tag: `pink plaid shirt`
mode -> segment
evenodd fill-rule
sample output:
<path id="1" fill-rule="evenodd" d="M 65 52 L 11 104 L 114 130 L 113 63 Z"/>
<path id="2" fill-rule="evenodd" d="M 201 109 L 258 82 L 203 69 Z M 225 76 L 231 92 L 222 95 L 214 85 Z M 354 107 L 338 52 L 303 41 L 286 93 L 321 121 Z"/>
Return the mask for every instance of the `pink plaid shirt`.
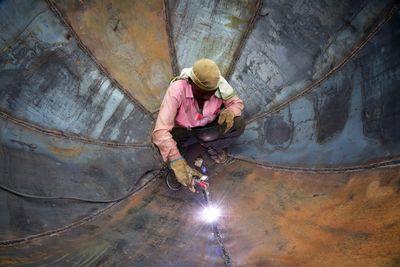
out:
<path id="1" fill-rule="evenodd" d="M 152 135 L 153 142 L 159 149 L 164 161 L 173 160 L 178 158 L 181 156 L 175 142 L 172 137 L 171 131 L 173 127 L 178 126 L 176 127 L 190 128 L 199 126 L 203 126 L 213 121 L 219 115 L 222 104 L 228 109 L 232 111 L 236 116 L 240 116 L 244 106 L 242 100 L 236 95 L 225 101 L 219 98 L 214 95 L 204 103 L 202 113 L 198 112 L 199 108 L 197 102 L 194 97 L 190 83 L 186 80 L 179 80 L 172 83 L 169 87 L 164 97 Z"/>

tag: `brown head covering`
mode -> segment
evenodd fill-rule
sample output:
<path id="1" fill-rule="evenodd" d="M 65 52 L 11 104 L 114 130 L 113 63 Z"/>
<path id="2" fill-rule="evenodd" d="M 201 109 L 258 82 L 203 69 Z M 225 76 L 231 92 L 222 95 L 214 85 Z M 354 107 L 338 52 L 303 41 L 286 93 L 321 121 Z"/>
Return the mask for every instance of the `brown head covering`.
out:
<path id="1" fill-rule="evenodd" d="M 217 89 L 220 78 L 220 71 L 216 63 L 209 59 L 201 58 L 193 65 L 192 70 L 190 77 L 197 86 L 201 89 L 207 91 L 211 91 Z"/>

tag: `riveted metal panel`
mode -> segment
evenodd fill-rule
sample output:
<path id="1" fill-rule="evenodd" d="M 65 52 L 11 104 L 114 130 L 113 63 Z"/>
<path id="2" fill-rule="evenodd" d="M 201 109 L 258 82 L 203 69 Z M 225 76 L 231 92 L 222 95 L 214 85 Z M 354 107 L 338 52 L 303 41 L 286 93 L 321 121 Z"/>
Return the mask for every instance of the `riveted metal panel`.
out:
<path id="1" fill-rule="evenodd" d="M 323 77 L 332 69 L 343 61 L 359 44 L 377 21 L 381 13 L 385 13 L 391 1 L 300 1 L 264 1 L 262 10 L 250 35 L 243 49 L 231 79 L 231 85 L 236 89 L 247 105 L 244 114 L 247 119 L 270 110 L 314 83 Z"/>
<path id="2" fill-rule="evenodd" d="M 97 1 L 54 1 L 83 43 L 87 47 L 97 60 L 122 86 L 126 90 L 145 107 L 151 112 L 156 111 L 159 107 L 166 88 L 172 76 L 172 70 L 169 52 L 168 37 L 166 31 L 165 19 L 163 11 L 163 1 L 156 0 L 148 1 L 110 1 L 99 0 Z"/>
<path id="3" fill-rule="evenodd" d="M 397 159 L 400 154 L 400 146 L 399 137 L 400 127 L 399 120 L 400 112 L 398 102 L 400 95 L 399 85 L 400 57 L 398 46 L 400 39 L 399 28 L 400 16 L 398 12 L 367 45 L 366 44 L 357 56 L 319 86 L 312 92 L 296 100 L 282 110 L 269 116 L 252 121 L 232 151 L 237 156 L 252 159 L 264 164 L 310 168 L 366 165 L 375 162 Z"/>
<path id="4" fill-rule="evenodd" d="M 123 143 L 149 142 L 149 134 L 152 118 L 120 91 L 99 69 L 93 60 L 79 48 L 77 43 L 70 33 L 59 21 L 44 2 L 40 1 L 21 2 L 7 1 L 0 5 L 1 12 L 7 15 L 0 17 L 0 23 L 4 31 L 9 33 L 4 40 L 6 45 L 2 47 L 0 58 L 0 108 L 11 115 L 45 128 L 54 129 L 68 133 L 81 135 L 88 138 L 113 141 Z M 14 17 L 12 9 L 18 9 L 18 17 L 22 17 L 16 24 L 12 24 Z"/>
<path id="5" fill-rule="evenodd" d="M 234 57 L 237 49 L 241 49 L 241 43 L 250 25 L 252 18 L 256 15 L 259 0 L 243 1 L 238 0 L 232 1 L 225 0 L 223 1 L 187 1 L 182 0 L 178 1 L 169 1 L 170 17 L 178 64 L 179 68 L 191 67 L 196 60 L 200 58 L 210 58 L 217 62 L 222 73 L 226 75 L 231 65 L 236 60 Z"/>

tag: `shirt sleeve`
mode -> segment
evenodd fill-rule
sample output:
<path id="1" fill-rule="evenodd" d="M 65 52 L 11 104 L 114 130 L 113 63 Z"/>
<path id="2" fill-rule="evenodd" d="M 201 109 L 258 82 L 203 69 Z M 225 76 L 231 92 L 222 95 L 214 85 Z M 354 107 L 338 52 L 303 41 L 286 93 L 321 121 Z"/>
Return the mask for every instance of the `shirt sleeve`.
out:
<path id="1" fill-rule="evenodd" d="M 230 110 L 234 113 L 235 117 L 238 116 L 240 116 L 242 111 L 244 107 L 243 101 L 236 95 L 235 95 L 227 100 L 223 101 L 225 108 Z"/>
<path id="2" fill-rule="evenodd" d="M 159 149 L 164 162 L 170 161 L 178 158 L 181 156 L 178 149 L 175 141 L 172 136 L 171 131 L 175 124 L 175 119 L 180 103 L 178 96 L 172 94 L 173 86 L 172 84 L 168 89 L 161 104 L 158 116 L 156 122 L 155 127 L 152 133 L 152 141 Z"/>

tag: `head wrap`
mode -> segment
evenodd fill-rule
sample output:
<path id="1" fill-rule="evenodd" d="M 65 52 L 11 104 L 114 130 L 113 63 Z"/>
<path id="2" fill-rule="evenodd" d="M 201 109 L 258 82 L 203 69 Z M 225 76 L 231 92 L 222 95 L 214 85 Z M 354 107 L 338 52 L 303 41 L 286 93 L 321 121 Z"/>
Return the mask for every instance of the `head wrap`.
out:
<path id="1" fill-rule="evenodd" d="M 220 81 L 220 75 L 221 77 L 220 71 L 216 63 L 209 59 L 202 58 L 195 62 L 192 68 L 192 70 L 189 76 L 196 85 L 201 89 L 207 91 L 212 91 L 218 88 L 218 85 Z"/>
<path id="2" fill-rule="evenodd" d="M 193 75 L 194 71 L 193 70 L 195 66 L 191 67 L 193 68 L 183 68 L 179 76 L 177 76 L 171 79 L 170 84 L 171 84 L 176 81 L 181 80 L 186 80 L 190 77 L 194 83 L 195 82 L 201 89 L 206 90 L 212 90 L 219 89 L 215 92 L 215 96 L 221 99 L 226 100 L 227 100 L 236 95 L 236 93 L 232 87 L 230 85 L 225 79 L 223 76 L 219 75 L 219 77 L 218 78 L 214 77 L 214 81 L 218 79 L 218 81 L 215 85 L 211 86 L 210 83 L 208 88 L 215 88 L 213 89 L 202 89 L 206 87 L 200 87 L 199 83 L 204 85 L 204 83 L 200 83 L 199 78 L 198 76 L 202 76 L 203 75 L 199 75 L 199 71 L 194 72 L 197 74 Z M 219 74 L 219 70 L 215 63 L 211 60 L 204 59 L 207 61 L 212 61 L 210 62 L 214 63 L 209 65 L 214 65 L 214 69 L 216 65 Z M 195 64 L 200 61 L 200 64 L 203 59 L 199 60 Z"/>

